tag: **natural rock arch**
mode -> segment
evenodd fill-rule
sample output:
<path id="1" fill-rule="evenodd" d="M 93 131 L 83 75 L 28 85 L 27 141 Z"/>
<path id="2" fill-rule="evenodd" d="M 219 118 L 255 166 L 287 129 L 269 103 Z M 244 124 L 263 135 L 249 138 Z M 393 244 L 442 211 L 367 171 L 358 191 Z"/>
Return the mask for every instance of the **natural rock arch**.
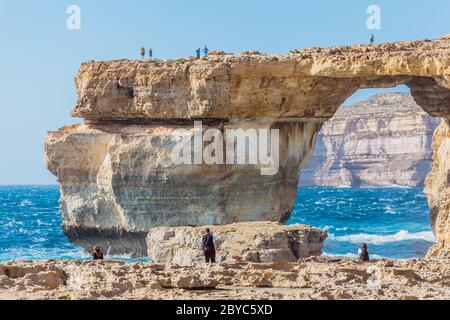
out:
<path id="1" fill-rule="evenodd" d="M 78 101 L 71 115 L 86 119 L 84 124 L 65 128 L 49 134 L 45 144 L 48 168 L 57 176 L 61 186 L 61 210 L 65 231 L 71 240 L 90 248 L 93 237 L 120 251 L 134 250 L 141 255 L 146 243 L 142 239 L 150 227 L 164 225 L 224 224 L 241 221 L 266 220 L 286 220 L 296 200 L 299 171 L 311 156 L 315 137 L 325 120 L 331 117 L 345 100 L 360 88 L 391 87 L 401 84 L 407 85 L 417 103 L 429 114 L 444 119 L 436 134 L 434 164 L 426 189 L 430 204 L 434 226 L 439 243 L 430 253 L 434 255 L 449 254 L 449 185 L 450 141 L 448 128 L 450 120 L 450 38 L 438 40 L 388 43 L 375 46 L 361 45 L 343 47 L 306 49 L 285 55 L 262 55 L 254 52 L 237 55 L 213 52 L 207 58 L 176 61 L 129 61 L 89 62 L 82 65 L 76 80 Z M 194 119 L 208 120 L 206 125 L 224 130 L 231 127 L 280 128 L 280 170 L 276 176 L 261 176 L 259 169 L 251 166 L 168 166 L 171 143 L 171 132 L 175 126 L 190 128 Z"/>

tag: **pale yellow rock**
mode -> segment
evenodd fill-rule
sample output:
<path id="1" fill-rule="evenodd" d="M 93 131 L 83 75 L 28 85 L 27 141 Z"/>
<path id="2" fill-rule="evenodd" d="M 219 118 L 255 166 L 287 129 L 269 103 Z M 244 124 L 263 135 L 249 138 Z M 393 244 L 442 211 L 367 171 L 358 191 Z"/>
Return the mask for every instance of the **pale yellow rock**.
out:
<path id="1" fill-rule="evenodd" d="M 217 238 L 220 248 L 215 259 L 219 262 L 229 262 L 242 261 L 263 263 L 268 262 L 293 262 L 301 258 L 321 255 L 324 242 L 327 235 L 324 231 L 304 225 L 292 225 L 287 227 L 275 222 L 253 222 L 249 223 L 239 223 L 222 226 L 213 226 L 209 227 Z M 147 240 L 149 258 L 156 263 L 184 265 L 194 265 L 205 261 L 199 243 L 206 227 L 159 227 L 150 229 Z"/>
<path id="2" fill-rule="evenodd" d="M 175 165 L 171 160 L 171 152 L 175 143 L 172 139 L 173 126 L 153 125 L 84 124 L 70 127 L 49 134 L 45 144 L 47 167 L 56 175 L 61 186 L 60 210 L 63 220 L 63 229 L 70 240 L 82 245 L 89 251 L 95 242 L 112 254 L 131 254 L 135 256 L 147 255 L 145 238 L 149 229 L 157 226 L 218 225 L 249 221 L 284 221 L 289 217 L 295 202 L 297 191 L 298 168 L 313 148 L 315 134 L 321 126 L 321 122 L 312 121 L 274 123 L 269 125 L 280 129 L 280 142 L 279 169 L 276 175 L 268 176 L 261 175 L 261 165 Z M 235 126 L 242 128 L 267 127 L 253 122 L 229 124 L 216 127 L 223 130 Z M 190 125 L 174 127 L 192 130 Z"/>
<path id="3" fill-rule="evenodd" d="M 267 300 L 290 299 L 302 300 L 321 299 L 337 299 L 341 300 L 354 299 L 414 299 L 425 300 L 450 299 L 449 265 L 447 260 L 439 259 L 400 261 L 383 260 L 364 263 L 343 258 L 323 258 L 313 257 L 296 262 L 270 263 L 230 263 L 211 265 L 199 264 L 192 266 L 182 266 L 137 263 L 131 264 L 110 261 L 81 263 L 77 261 L 68 261 L 12 262 L 0 264 L 0 299 L 51 300 L 83 300 L 87 299 L 100 300 L 148 299 L 167 300 L 183 299 L 188 300 L 204 299 Z"/>
<path id="4" fill-rule="evenodd" d="M 442 120 L 440 125 L 436 131 L 434 137 L 433 147 L 434 153 L 433 157 L 434 163 L 431 171 L 427 178 L 425 192 L 427 195 L 431 212 L 431 217 L 433 230 L 437 238 L 437 243 L 429 250 L 429 257 L 443 257 L 450 258 L 450 136 L 449 121 Z"/>
<path id="5" fill-rule="evenodd" d="M 103 62 L 91 62 L 83 64 L 76 79 L 78 100 L 71 115 L 88 119 L 169 119 L 212 118 L 237 120 L 263 118 L 331 117 L 344 100 L 360 88 L 379 87 L 392 87 L 402 83 L 412 87 L 412 94 L 426 111 L 435 116 L 444 116 L 448 111 L 448 105 L 439 104 L 440 99 L 448 98 L 447 90 L 450 86 L 450 38 L 441 40 L 388 43 L 377 45 L 359 45 L 342 47 L 305 49 L 285 55 L 264 55 L 250 51 L 239 55 L 212 55 L 202 59 L 183 59 L 175 61 L 132 61 L 126 60 Z"/>
<path id="6" fill-rule="evenodd" d="M 71 115 L 86 119 L 83 125 L 69 127 L 50 133 L 45 143 L 47 167 L 56 175 L 61 186 L 61 212 L 65 231 L 70 240 L 90 249 L 95 242 L 112 252 L 144 255 L 147 250 L 145 240 L 149 228 L 164 225 L 174 226 L 216 224 L 264 220 L 287 221 L 296 200 L 298 174 L 312 156 L 316 135 L 325 120 L 331 118 L 342 103 L 359 88 L 392 87 L 402 83 L 409 86 L 414 99 L 426 112 L 435 117 L 448 118 L 450 111 L 450 39 L 445 39 L 325 48 L 304 49 L 284 55 L 265 55 L 255 52 L 234 55 L 219 53 L 200 59 L 188 59 L 173 61 L 129 61 L 89 62 L 82 65 L 76 79 L 78 99 Z M 225 129 L 231 127 L 280 128 L 280 169 L 275 176 L 262 176 L 256 166 L 172 166 L 167 164 L 169 133 L 173 128 L 191 126 L 194 119 L 202 119 L 210 125 Z M 448 221 L 448 170 L 445 142 L 442 147 L 435 147 L 435 178 L 430 178 L 429 194 L 436 234 L 446 243 L 442 221 Z"/>

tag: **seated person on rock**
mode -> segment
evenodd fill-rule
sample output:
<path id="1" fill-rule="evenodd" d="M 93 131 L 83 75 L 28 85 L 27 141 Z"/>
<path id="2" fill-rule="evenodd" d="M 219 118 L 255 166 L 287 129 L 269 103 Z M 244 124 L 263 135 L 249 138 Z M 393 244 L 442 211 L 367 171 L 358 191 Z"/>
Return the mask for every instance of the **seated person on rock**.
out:
<path id="1" fill-rule="evenodd" d="M 363 243 L 359 249 L 358 252 L 358 257 L 360 261 L 367 261 L 371 260 L 369 258 L 368 245 L 365 243 Z"/>
<path id="2" fill-rule="evenodd" d="M 94 246 L 93 250 L 92 255 L 93 260 L 103 260 L 104 258 L 103 254 L 99 246 L 95 245 L 97 246 Z"/>

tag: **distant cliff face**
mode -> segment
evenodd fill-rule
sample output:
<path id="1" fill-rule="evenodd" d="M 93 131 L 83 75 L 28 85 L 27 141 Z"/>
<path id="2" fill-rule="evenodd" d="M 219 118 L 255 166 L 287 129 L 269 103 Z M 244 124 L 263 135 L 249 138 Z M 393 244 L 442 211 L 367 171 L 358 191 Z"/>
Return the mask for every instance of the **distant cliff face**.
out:
<path id="1" fill-rule="evenodd" d="M 314 154 L 310 164 L 300 173 L 300 186 L 328 186 L 333 187 L 342 186 L 353 187 L 376 186 L 389 186 L 394 185 L 414 187 L 424 185 L 424 181 L 431 168 L 432 162 L 432 143 L 433 133 L 439 123 L 439 119 L 428 116 L 415 102 L 411 95 L 404 93 L 376 94 L 367 100 L 354 105 L 341 107 L 333 118 L 325 123 L 318 137 Z"/>

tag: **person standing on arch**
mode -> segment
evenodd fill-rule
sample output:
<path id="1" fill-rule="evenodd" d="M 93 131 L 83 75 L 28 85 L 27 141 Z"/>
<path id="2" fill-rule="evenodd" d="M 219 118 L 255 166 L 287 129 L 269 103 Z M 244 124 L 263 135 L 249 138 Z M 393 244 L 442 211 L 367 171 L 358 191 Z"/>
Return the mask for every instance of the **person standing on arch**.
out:
<path id="1" fill-rule="evenodd" d="M 141 58 L 142 60 L 146 57 L 145 56 L 146 51 L 144 47 L 141 47 Z"/>
<path id="2" fill-rule="evenodd" d="M 199 47 L 196 51 L 196 55 L 197 59 L 200 59 L 201 54 L 201 50 Z"/>
<path id="3" fill-rule="evenodd" d="M 203 50 L 204 55 L 207 56 L 209 52 L 209 50 L 206 45 Z"/>
<path id="4" fill-rule="evenodd" d="M 149 50 L 149 57 L 151 61 L 153 57 L 153 52 L 151 47 Z"/>
<path id="5" fill-rule="evenodd" d="M 375 40 L 375 38 L 373 34 L 372 33 L 369 39 L 370 41 L 371 46 L 372 44 L 373 46 L 373 44 Z"/>

